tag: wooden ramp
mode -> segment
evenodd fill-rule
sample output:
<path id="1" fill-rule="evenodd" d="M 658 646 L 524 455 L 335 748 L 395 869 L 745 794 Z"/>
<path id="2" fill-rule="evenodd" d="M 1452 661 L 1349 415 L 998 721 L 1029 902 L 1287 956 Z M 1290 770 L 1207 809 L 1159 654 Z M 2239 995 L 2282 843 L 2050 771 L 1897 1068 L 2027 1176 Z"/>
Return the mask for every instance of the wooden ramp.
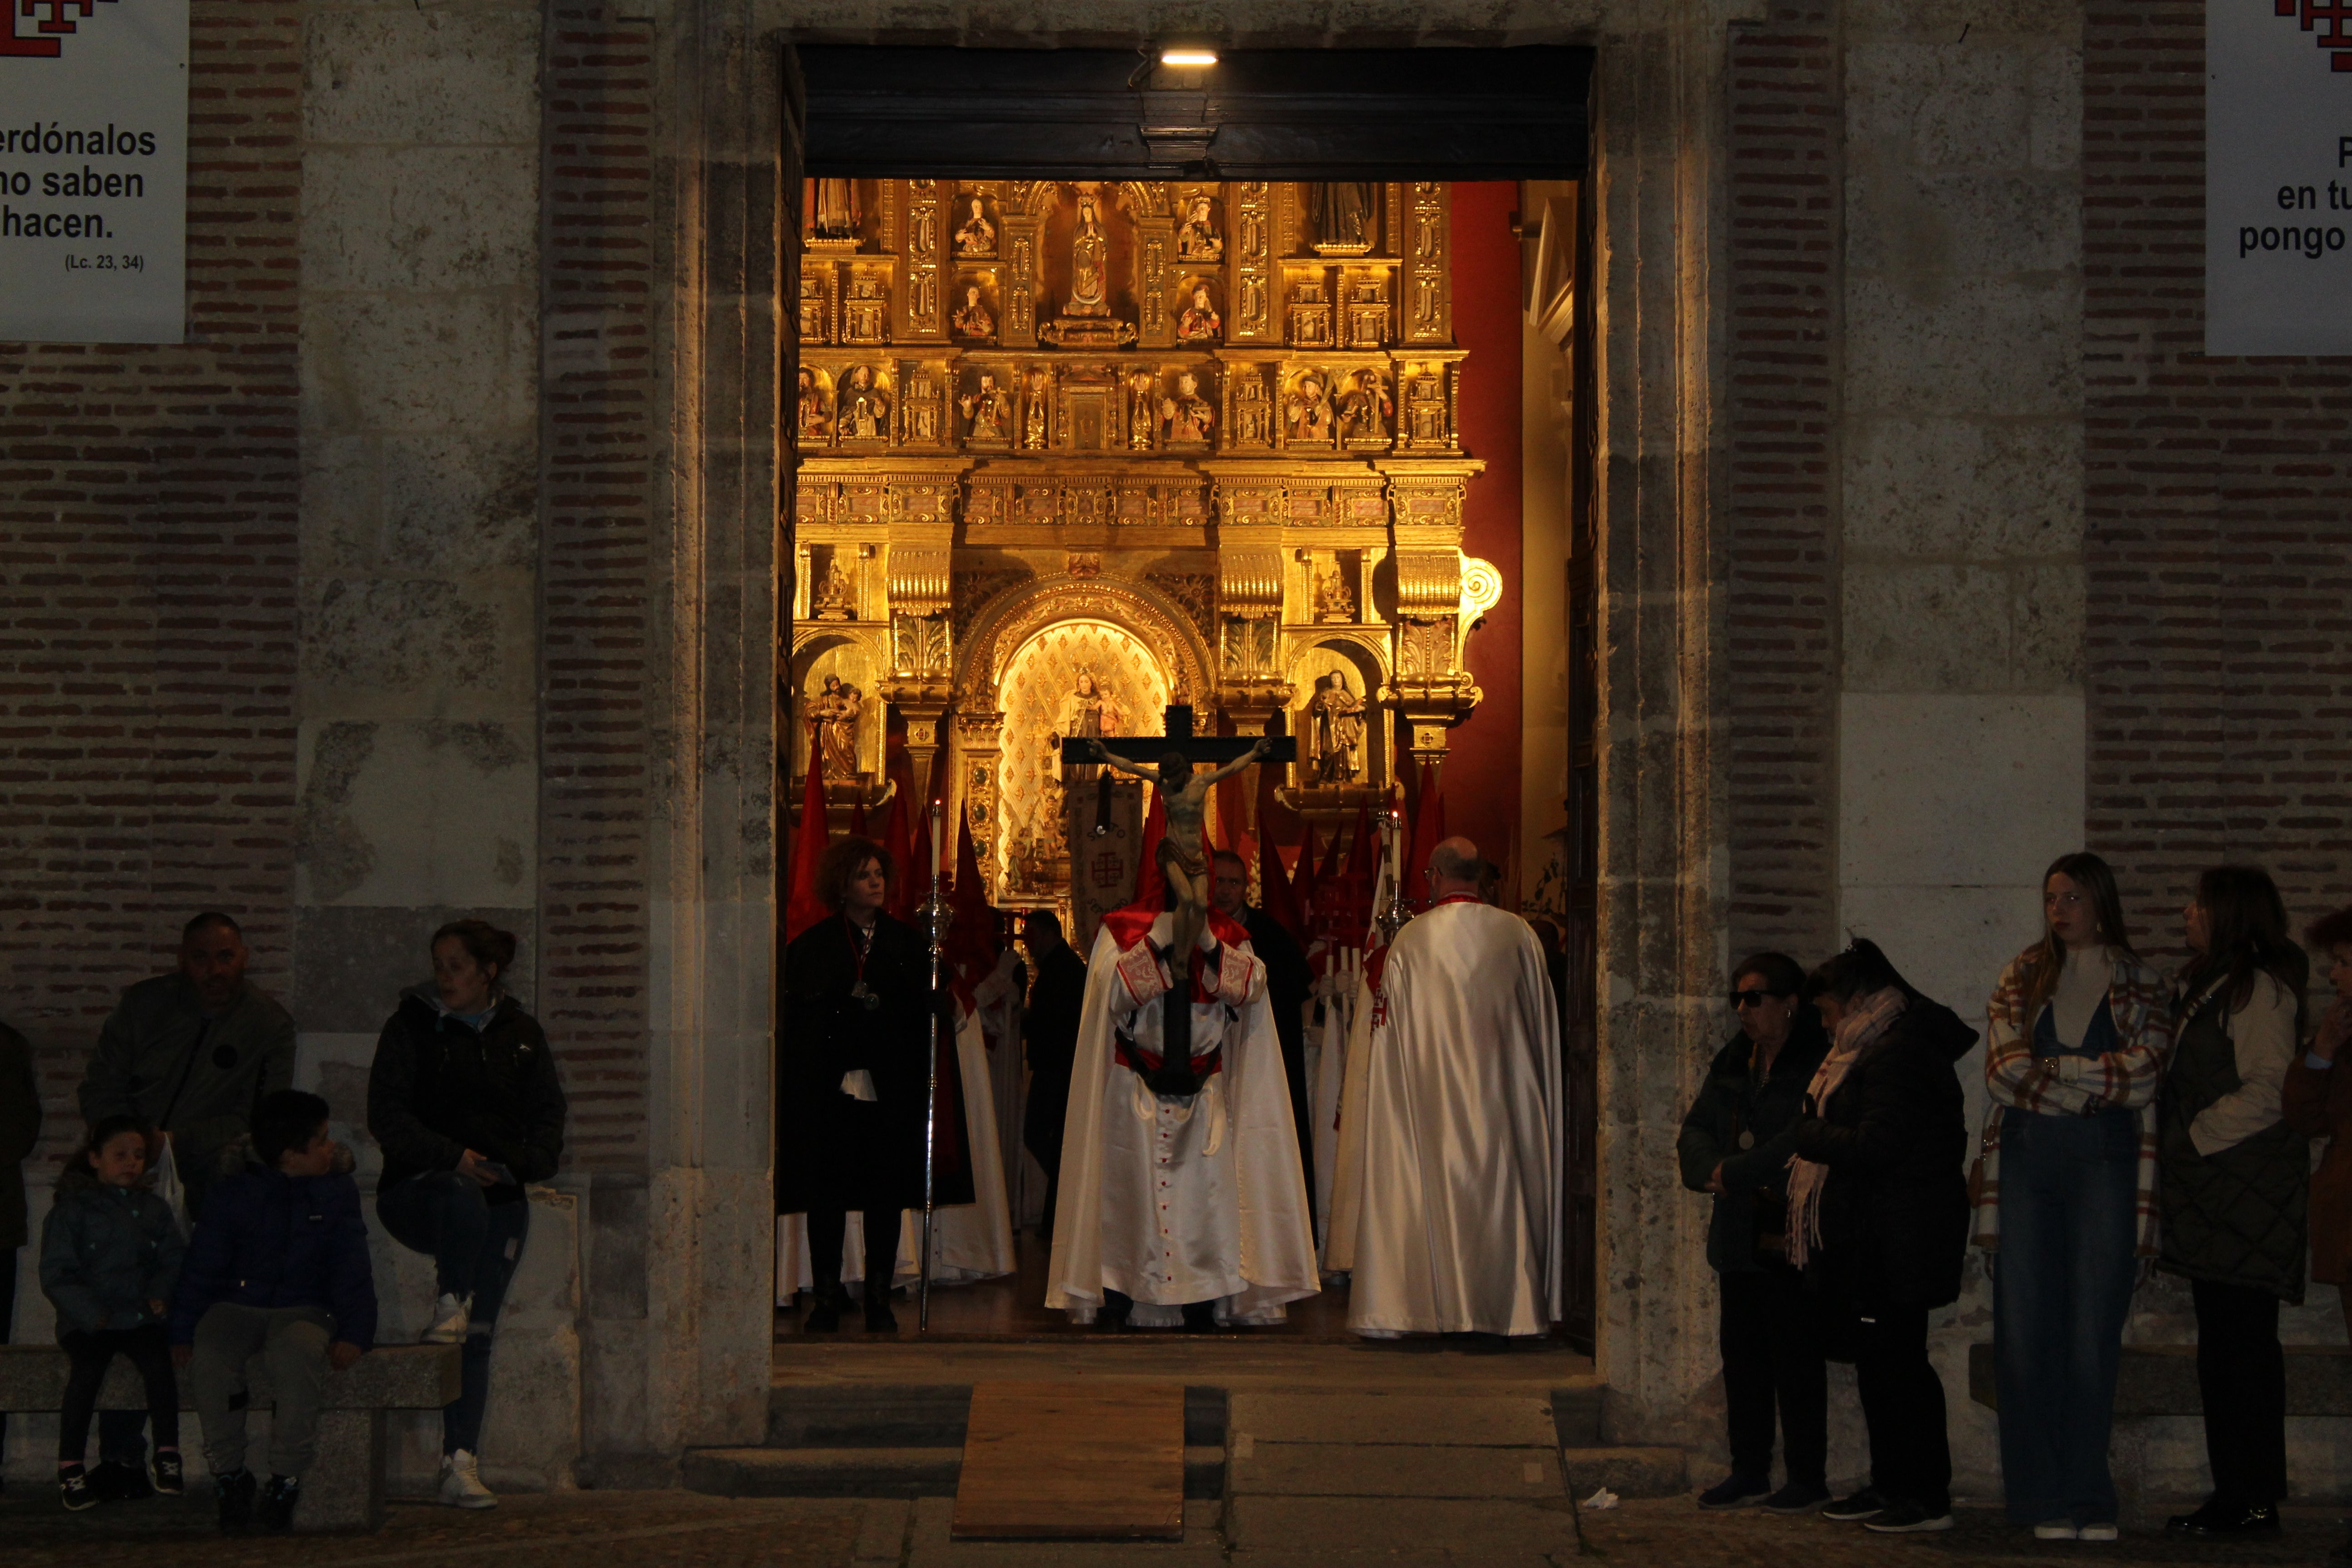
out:
<path id="1" fill-rule="evenodd" d="M 976 1382 L 973 1388 L 951 1534 L 963 1539 L 1181 1539 L 1185 1392 L 1181 1384 L 1123 1383 Z"/>

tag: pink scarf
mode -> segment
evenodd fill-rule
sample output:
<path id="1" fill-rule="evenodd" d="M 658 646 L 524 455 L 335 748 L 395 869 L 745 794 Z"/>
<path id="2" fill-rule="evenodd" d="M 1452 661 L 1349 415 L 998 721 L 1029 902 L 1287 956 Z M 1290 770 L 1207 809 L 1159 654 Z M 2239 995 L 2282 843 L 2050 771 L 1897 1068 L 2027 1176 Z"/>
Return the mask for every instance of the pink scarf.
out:
<path id="1" fill-rule="evenodd" d="M 1807 1089 L 1814 1116 L 1820 1116 L 1852 1068 L 1878 1041 L 1908 1001 L 1901 989 L 1891 986 L 1849 1004 L 1837 1026 L 1832 1048 L 1818 1068 Z M 1800 1157 L 1790 1159 L 1789 1249 L 1790 1262 L 1801 1269 L 1821 1242 L 1819 1210 L 1822 1192 L 1829 1174 L 1827 1165 Z"/>

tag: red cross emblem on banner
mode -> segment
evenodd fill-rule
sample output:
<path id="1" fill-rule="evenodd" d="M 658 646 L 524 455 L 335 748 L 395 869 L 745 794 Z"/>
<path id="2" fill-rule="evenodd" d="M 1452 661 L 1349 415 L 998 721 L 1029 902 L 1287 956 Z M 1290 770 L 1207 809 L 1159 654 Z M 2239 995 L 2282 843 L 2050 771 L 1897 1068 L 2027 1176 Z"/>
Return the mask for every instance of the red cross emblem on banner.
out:
<path id="1" fill-rule="evenodd" d="M 2275 16 L 2282 17 L 2299 17 L 2301 29 L 2311 33 L 2316 27 L 2315 46 L 2330 53 L 2331 69 L 2339 72 L 2352 72 L 2352 4 L 2345 0 L 2274 0 Z"/>
<path id="2" fill-rule="evenodd" d="M 0 57 L 36 58 L 59 58 L 62 37 L 78 33 L 79 20 L 91 17 L 96 0 L 18 0 L 14 12 L 26 17 L 38 17 L 44 10 L 49 15 L 36 24 L 36 37 L 20 37 L 15 31 L 13 16 L 9 30 L 0 33 Z"/>

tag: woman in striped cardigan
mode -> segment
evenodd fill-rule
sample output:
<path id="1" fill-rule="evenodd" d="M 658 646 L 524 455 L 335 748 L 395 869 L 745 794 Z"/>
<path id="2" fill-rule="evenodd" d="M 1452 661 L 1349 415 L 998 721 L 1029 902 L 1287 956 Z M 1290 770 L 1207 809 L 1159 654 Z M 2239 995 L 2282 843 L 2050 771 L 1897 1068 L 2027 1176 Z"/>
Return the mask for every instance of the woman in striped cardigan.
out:
<path id="1" fill-rule="evenodd" d="M 2158 973 L 2131 950 L 2114 876 L 2103 859 L 2088 852 L 2060 857 L 2044 875 L 2044 937 L 2006 965 L 1988 1005 L 1987 1083 L 1993 1104 L 1982 1138 L 1975 1244 L 1994 1255 L 1995 1338 L 2002 1463 L 2009 1518 L 2043 1539 L 2116 1540 L 2118 1507 L 2107 1457 L 2122 1332 L 2143 1259 L 2155 1256 L 2156 1097 L 2171 1040 L 2171 1014 Z"/>

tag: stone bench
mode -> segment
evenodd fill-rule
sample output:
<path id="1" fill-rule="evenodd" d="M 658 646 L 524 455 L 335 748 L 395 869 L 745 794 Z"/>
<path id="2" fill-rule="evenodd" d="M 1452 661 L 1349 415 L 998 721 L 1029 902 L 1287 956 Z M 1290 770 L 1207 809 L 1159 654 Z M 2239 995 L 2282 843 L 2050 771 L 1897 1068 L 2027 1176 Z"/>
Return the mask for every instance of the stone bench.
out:
<path id="1" fill-rule="evenodd" d="M 460 1348 L 455 1344 L 379 1347 L 344 1372 L 329 1371 L 317 1429 L 318 1458 L 303 1484 L 292 1527 L 299 1531 L 374 1531 L 383 1524 L 387 1468 L 387 1413 L 395 1410 L 437 1410 L 457 1397 L 460 1384 Z M 60 1410 L 69 1371 L 66 1353 L 54 1346 L 0 1346 L 0 1413 L 54 1414 Z M 126 1359 L 115 1358 L 97 1401 L 100 1410 L 145 1410 L 144 1386 Z M 275 1407 L 262 1356 L 247 1363 L 249 1409 Z M 181 1377 L 183 1410 L 192 1410 L 184 1371 Z M 183 1449 L 194 1448 L 195 1434 L 183 1433 Z"/>
<path id="2" fill-rule="evenodd" d="M 2202 1416 L 2193 1344 L 2124 1346 L 2120 1361 L 2115 1412 L 2118 1419 L 2171 1416 Z M 2352 1345 L 2290 1345 L 2286 1347 L 2286 1414 L 2291 1416 L 2352 1416 Z M 1969 1346 L 1969 1383 L 1971 1398 L 1979 1404 L 1998 1410 L 1998 1390 L 1993 1345 L 1980 1342 Z"/>

